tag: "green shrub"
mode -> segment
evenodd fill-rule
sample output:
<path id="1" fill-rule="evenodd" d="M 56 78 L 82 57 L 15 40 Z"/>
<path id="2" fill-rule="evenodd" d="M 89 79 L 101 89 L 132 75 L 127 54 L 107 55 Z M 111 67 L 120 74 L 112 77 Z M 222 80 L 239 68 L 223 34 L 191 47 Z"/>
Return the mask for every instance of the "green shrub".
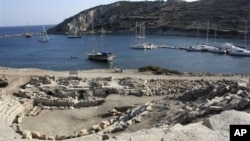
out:
<path id="1" fill-rule="evenodd" d="M 183 74 L 181 72 L 174 70 L 170 70 L 163 68 L 155 66 L 143 66 L 145 67 L 141 67 L 137 70 L 140 72 L 145 72 L 150 71 L 154 74 L 158 75 L 163 74 L 169 75 L 170 74 Z"/>

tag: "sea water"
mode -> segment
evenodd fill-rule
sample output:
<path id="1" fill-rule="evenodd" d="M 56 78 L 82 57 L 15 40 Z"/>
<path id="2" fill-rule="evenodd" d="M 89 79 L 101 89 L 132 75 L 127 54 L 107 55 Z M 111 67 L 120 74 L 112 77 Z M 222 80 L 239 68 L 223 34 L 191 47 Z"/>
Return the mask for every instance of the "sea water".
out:
<path id="1" fill-rule="evenodd" d="M 32 36 L 32 38 L 18 37 L 0 39 L 0 66 L 18 68 L 36 68 L 59 71 L 64 70 L 75 70 L 98 69 L 108 69 L 115 66 L 118 67 L 122 67 L 126 69 L 136 69 L 143 66 L 149 65 L 161 67 L 184 72 L 199 72 L 222 73 L 250 73 L 250 57 L 243 57 L 231 56 L 223 54 L 217 54 L 206 52 L 189 52 L 184 50 L 160 48 L 149 50 L 136 50 L 129 48 L 134 42 L 133 32 L 130 34 L 106 34 L 104 37 L 104 41 L 101 45 L 101 35 L 95 35 L 95 42 L 96 46 L 102 46 L 100 49 L 110 51 L 116 54 L 116 58 L 111 62 L 107 63 L 103 62 L 96 62 L 87 59 L 86 52 L 91 50 L 91 35 L 83 35 L 82 38 L 72 39 L 67 38 L 67 35 L 61 35 L 49 34 L 50 42 L 40 43 L 37 41 L 40 39 L 39 35 Z M 206 43 L 206 38 L 187 37 L 179 36 L 153 35 L 147 35 L 146 41 L 156 44 L 164 44 L 170 46 L 183 47 L 187 47 L 197 43 Z M 13 34 L 23 34 L 26 27 L 0 27 L 0 35 Z M 212 35 L 210 35 L 209 42 L 211 43 L 216 42 L 217 45 L 221 45 L 226 42 L 228 42 L 244 46 L 244 39 L 218 39 L 214 40 Z M 42 26 L 30 26 L 29 29 L 30 32 L 36 33 L 42 30 Z M 45 26 L 47 29 L 52 26 Z"/>

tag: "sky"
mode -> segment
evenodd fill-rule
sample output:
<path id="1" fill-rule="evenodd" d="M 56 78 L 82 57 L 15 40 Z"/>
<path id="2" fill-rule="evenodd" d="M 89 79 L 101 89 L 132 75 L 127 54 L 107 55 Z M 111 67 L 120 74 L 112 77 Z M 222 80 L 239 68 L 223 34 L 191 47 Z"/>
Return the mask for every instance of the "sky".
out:
<path id="1" fill-rule="evenodd" d="M 117 1 L 119 0 L 0 0 L 0 27 L 7 26 L 24 26 L 28 24 L 29 25 L 53 25 L 57 24 L 61 22 L 65 19 L 74 15 L 82 11 L 90 8 L 96 6 L 100 5 L 109 4 Z M 189 1 L 196 1 L 194 0 L 186 0 Z M 129 0 L 132 1 L 137 1 L 135 0 Z"/>

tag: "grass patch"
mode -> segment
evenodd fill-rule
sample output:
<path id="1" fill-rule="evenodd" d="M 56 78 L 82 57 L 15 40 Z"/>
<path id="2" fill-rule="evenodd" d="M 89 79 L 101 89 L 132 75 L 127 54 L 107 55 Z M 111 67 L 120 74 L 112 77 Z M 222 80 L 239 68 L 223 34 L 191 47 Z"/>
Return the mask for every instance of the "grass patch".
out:
<path id="1" fill-rule="evenodd" d="M 143 66 L 145 67 L 141 67 L 137 70 L 140 72 L 144 72 L 151 71 L 152 73 L 157 75 L 164 74 L 168 75 L 173 74 L 182 74 L 184 73 L 175 70 L 171 70 L 155 66 Z"/>

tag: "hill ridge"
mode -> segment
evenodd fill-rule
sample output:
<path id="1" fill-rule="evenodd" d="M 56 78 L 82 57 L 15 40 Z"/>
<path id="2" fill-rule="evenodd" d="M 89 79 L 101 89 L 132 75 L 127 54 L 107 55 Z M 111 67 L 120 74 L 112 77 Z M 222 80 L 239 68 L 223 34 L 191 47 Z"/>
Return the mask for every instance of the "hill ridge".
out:
<path id="1" fill-rule="evenodd" d="M 201 36 L 206 34 L 208 19 L 210 22 L 210 34 L 216 29 L 218 37 L 238 37 L 243 35 L 244 29 L 244 21 L 250 19 L 250 1 L 246 0 L 201 0 L 196 2 L 172 1 L 174 2 L 151 1 L 135 2 L 121 1 L 106 5 L 101 5 L 83 11 L 73 16 L 66 19 L 62 22 L 49 30 L 50 33 L 54 33 L 65 34 L 69 33 L 72 28 L 73 23 L 73 19 L 76 19 L 77 23 L 82 33 L 91 31 L 92 20 L 96 32 L 103 26 L 105 30 L 122 33 L 132 32 L 136 21 L 144 21 L 146 24 L 146 33 L 151 34 L 187 35 L 196 36 L 198 29 L 201 33 Z"/>

